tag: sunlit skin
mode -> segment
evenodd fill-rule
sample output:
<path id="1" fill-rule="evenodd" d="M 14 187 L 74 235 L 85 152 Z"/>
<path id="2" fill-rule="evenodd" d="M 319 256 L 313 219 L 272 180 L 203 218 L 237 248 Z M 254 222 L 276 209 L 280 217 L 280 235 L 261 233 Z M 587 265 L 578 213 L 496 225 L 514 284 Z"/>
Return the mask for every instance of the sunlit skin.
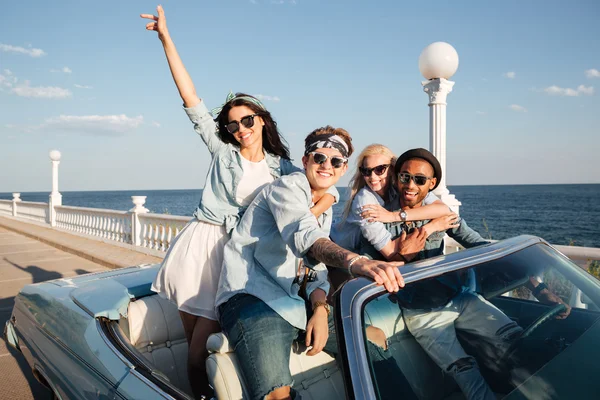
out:
<path id="1" fill-rule="evenodd" d="M 245 127 L 242 123 L 239 123 L 239 130 L 233 134 L 234 137 L 239 144 L 241 149 L 250 148 L 262 148 L 262 134 L 264 123 L 263 119 L 259 116 L 254 116 L 254 125 L 250 128 Z M 255 114 L 255 111 L 246 106 L 242 105 L 240 106 L 236 106 L 231 108 L 228 114 L 228 121 L 241 121 L 242 118 L 249 115 Z"/>
<path id="2" fill-rule="evenodd" d="M 312 155 L 303 156 L 302 160 L 306 175 L 313 192 L 313 201 L 317 201 L 330 187 L 335 185 L 338 181 L 346 172 L 348 167 L 346 162 L 341 168 L 333 168 L 330 158 L 335 156 L 342 157 L 342 155 L 339 150 L 332 148 L 321 148 L 316 150 L 316 152 L 322 153 L 330 157 L 322 164 L 315 163 Z"/>
<path id="3" fill-rule="evenodd" d="M 387 171 L 383 175 L 379 176 L 373 171 L 370 176 L 364 177 L 365 181 L 369 188 L 383 198 L 387 198 L 387 191 L 391 176 L 393 172 L 393 167 L 388 167 Z M 382 165 L 389 165 L 391 161 L 389 158 L 383 155 L 371 155 L 364 158 L 362 165 L 363 168 L 373 168 Z"/>
<path id="4" fill-rule="evenodd" d="M 421 159 L 411 159 L 404 162 L 404 163 L 400 169 L 400 173 L 406 172 L 410 174 L 431 177 L 423 186 L 417 186 L 412 178 L 407 184 L 404 184 L 399 181 L 397 183 L 398 190 L 400 194 L 400 200 L 401 206 L 411 208 L 420 207 L 423 201 L 429 192 L 436 184 L 436 178 L 433 177 L 434 173 L 433 167 L 426 161 Z"/>

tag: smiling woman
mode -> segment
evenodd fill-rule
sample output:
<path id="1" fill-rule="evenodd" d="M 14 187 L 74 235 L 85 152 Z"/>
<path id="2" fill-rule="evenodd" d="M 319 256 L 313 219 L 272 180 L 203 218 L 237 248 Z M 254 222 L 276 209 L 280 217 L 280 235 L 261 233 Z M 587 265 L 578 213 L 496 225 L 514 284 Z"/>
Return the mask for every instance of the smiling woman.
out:
<path id="1" fill-rule="evenodd" d="M 151 20 L 146 26 L 147 30 L 156 31 L 164 49 L 171 73 L 184 104 L 185 111 L 210 152 L 213 160 L 209 169 L 201 201 L 195 213 L 195 217 L 181 232 L 171 245 L 152 287 L 160 295 L 177 304 L 189 346 L 188 355 L 188 374 L 195 397 L 212 394 L 206 376 L 205 360 L 208 355 L 205 342 L 210 334 L 220 331 L 215 312 L 215 299 L 223 262 L 223 249 L 238 221 L 261 188 L 281 176 L 297 171 L 290 161 L 289 152 L 270 113 L 257 98 L 243 93 L 229 94 L 223 105 L 209 112 L 204 102 L 197 96 L 195 87 L 182 61 L 168 32 L 164 10 L 158 5 L 157 15 L 141 14 L 142 18 Z M 320 203 L 311 210 L 317 216 L 330 207 L 334 200 L 332 195 L 324 195 Z"/>
<path id="2" fill-rule="evenodd" d="M 357 162 L 357 169 L 350 183 L 351 189 L 350 197 L 345 208 L 342 219 L 336 223 L 331 232 L 332 240 L 344 248 L 361 253 L 365 251 L 361 247 L 361 243 L 364 239 L 379 253 L 389 260 L 401 260 L 406 261 L 411 254 L 417 251 L 423 246 L 427 233 L 417 230 L 407 237 L 406 235 L 394 240 L 383 224 L 401 221 L 410 221 L 440 217 L 449 213 L 448 208 L 434 196 L 430 195 L 427 199 L 421 199 L 425 205 L 421 210 L 391 211 L 398 196 L 394 178 L 394 167 L 397 159 L 388 147 L 378 144 L 372 144 L 364 149 L 358 157 Z M 367 253 L 376 259 L 378 255 Z"/>

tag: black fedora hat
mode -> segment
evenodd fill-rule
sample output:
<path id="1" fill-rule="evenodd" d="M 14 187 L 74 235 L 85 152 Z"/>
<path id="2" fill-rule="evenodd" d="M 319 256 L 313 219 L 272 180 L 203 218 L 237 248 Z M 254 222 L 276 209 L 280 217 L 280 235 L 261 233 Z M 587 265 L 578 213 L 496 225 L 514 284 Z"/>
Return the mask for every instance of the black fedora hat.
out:
<path id="1" fill-rule="evenodd" d="M 402 166 L 406 161 L 411 159 L 418 158 L 422 159 L 428 162 L 433 168 L 434 172 L 434 176 L 436 179 L 436 183 L 432 190 L 436 188 L 440 183 L 442 176 L 442 169 L 440 164 L 436 157 L 432 153 L 425 149 L 421 148 L 415 148 L 407 151 L 400 156 L 397 160 L 395 164 L 395 174 L 398 175 Z"/>

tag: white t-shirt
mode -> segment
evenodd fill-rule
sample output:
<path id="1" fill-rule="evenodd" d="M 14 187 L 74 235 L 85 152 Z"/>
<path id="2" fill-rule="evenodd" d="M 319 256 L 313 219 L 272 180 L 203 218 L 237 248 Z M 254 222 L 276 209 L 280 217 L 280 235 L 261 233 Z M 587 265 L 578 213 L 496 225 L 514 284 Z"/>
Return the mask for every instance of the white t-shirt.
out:
<path id="1" fill-rule="evenodd" d="M 264 186 L 274 181 L 274 177 L 271 175 L 269 167 L 265 159 L 258 162 L 252 162 L 240 156 L 242 163 L 243 175 L 237 188 L 236 195 L 236 199 L 239 204 L 243 206 L 248 206 Z"/>

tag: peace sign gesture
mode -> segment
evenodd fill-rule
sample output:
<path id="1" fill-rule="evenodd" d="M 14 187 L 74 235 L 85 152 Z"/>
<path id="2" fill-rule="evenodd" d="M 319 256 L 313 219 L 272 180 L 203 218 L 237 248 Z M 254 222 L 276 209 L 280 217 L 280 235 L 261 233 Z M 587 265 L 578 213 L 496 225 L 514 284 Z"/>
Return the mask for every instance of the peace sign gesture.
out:
<path id="1" fill-rule="evenodd" d="M 158 32 L 158 36 L 161 41 L 169 35 L 166 23 L 166 18 L 164 14 L 164 11 L 161 5 L 157 5 L 157 10 L 158 16 L 150 14 L 140 14 L 141 18 L 149 19 L 155 22 L 150 22 L 146 25 L 146 29 L 156 31 Z"/>

